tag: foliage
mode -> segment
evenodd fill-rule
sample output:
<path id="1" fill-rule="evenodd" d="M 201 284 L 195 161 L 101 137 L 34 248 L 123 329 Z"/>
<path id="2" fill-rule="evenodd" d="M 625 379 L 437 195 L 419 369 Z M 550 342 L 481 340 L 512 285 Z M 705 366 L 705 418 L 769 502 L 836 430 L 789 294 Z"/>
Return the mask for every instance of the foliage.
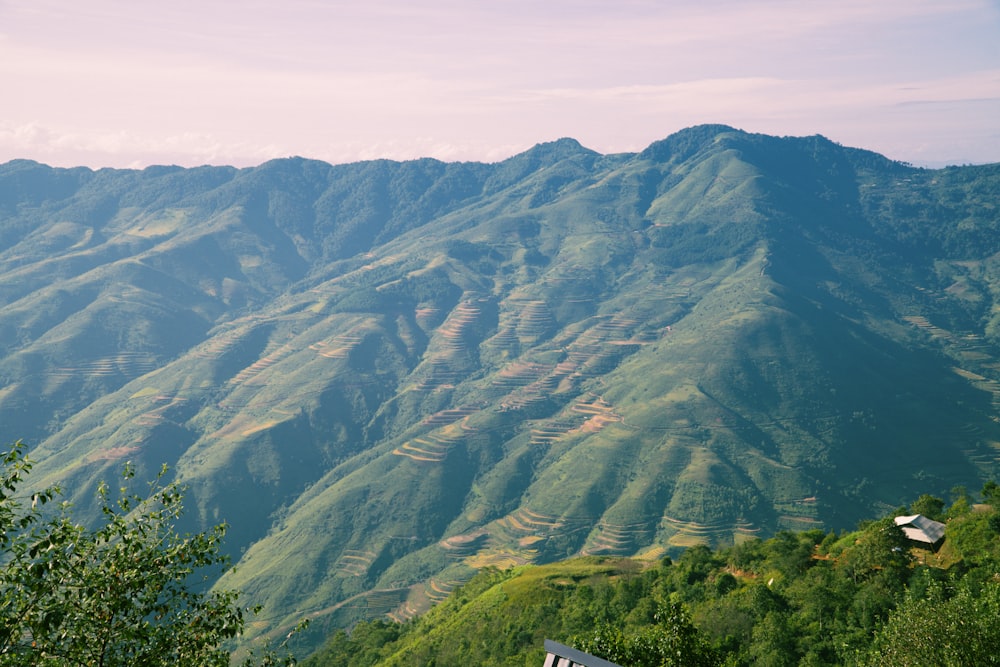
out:
<path id="1" fill-rule="evenodd" d="M 915 664 L 969 665 L 990 664 L 999 653 L 1000 586 L 993 576 L 1000 564 L 1000 536 L 988 526 L 996 510 L 981 508 L 948 522 L 944 543 L 937 552 L 907 546 L 890 516 L 866 523 L 856 531 L 839 535 L 820 531 L 788 532 L 714 551 L 701 545 L 687 549 L 676 561 L 667 558 L 657 563 L 592 557 L 506 571 L 484 570 L 429 613 L 399 626 L 377 620 L 359 623 L 350 633 L 341 631 L 306 662 L 309 667 L 432 664 L 540 665 L 539 648 L 547 637 L 622 665 L 852 665 Z"/>
<path id="2" fill-rule="evenodd" d="M 992 582 L 977 590 L 967 583 L 963 583 L 952 597 L 947 596 L 942 587 L 936 587 L 923 598 L 907 600 L 890 616 L 888 622 L 877 634 L 863 664 L 873 667 L 933 665 L 944 667 L 968 667 L 1000 664 L 1000 587 L 1000 583 Z"/>
<path id="3" fill-rule="evenodd" d="M 841 556 L 842 566 L 856 582 L 876 576 L 891 576 L 905 579 L 911 558 L 904 532 L 894 522 L 892 517 L 887 517 L 868 526 L 860 535 L 853 546 Z"/>
<path id="4" fill-rule="evenodd" d="M 928 494 L 923 494 L 915 501 L 910 506 L 910 512 L 913 514 L 919 514 L 929 518 L 935 521 L 940 521 L 944 520 L 944 500 Z"/>
<path id="5" fill-rule="evenodd" d="M 683 607 L 677 603 L 661 604 L 655 615 L 653 624 L 623 631 L 610 625 L 602 625 L 589 635 L 577 638 L 573 643 L 580 649 L 593 655 L 607 659 L 618 664 L 633 667 L 707 667 L 718 664 L 718 659 L 702 637 L 691 623 Z"/>
<path id="6" fill-rule="evenodd" d="M 173 529 L 182 509 L 182 493 L 176 484 L 160 484 L 163 472 L 144 497 L 129 492 L 127 485 L 135 473 L 126 465 L 119 494 L 113 499 L 106 483 L 99 487 L 102 523 L 92 530 L 74 522 L 69 504 L 62 502 L 51 516 L 42 511 L 60 493 L 54 487 L 25 496 L 21 488 L 32 466 L 19 442 L 2 455 L 3 468 L 0 472 L 0 590 L 0 665 L 189 665 L 193 667 L 231 664 L 226 642 L 240 635 L 248 612 L 237 604 L 238 591 L 202 592 L 206 582 L 194 578 L 198 572 L 211 571 L 226 562 L 218 549 L 226 528 L 221 525 L 207 532 L 182 537 Z M 292 658 L 282 659 L 270 651 L 260 659 L 263 665 L 293 664 Z M 253 655 L 244 664 L 256 664 Z"/>
<path id="7" fill-rule="evenodd" d="M 948 521 L 948 534 L 950 546 L 962 553 L 967 561 L 974 563 L 990 563 L 1000 559 L 1000 509 L 991 506 L 979 510 L 966 512 Z"/>

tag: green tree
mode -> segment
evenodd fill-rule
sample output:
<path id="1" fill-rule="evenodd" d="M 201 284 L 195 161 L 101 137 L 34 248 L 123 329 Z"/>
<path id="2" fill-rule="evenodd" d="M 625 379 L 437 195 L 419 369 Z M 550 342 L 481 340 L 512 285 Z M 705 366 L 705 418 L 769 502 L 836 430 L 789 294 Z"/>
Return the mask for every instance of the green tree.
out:
<path id="1" fill-rule="evenodd" d="M 798 663 L 799 656 L 796 650 L 794 637 L 790 630 L 788 623 L 788 615 L 782 612 L 770 611 L 754 627 L 752 633 L 752 643 L 750 647 L 750 655 L 754 664 L 772 666 L 794 665 Z"/>
<path id="2" fill-rule="evenodd" d="M 968 492 L 965 486 L 959 485 L 952 488 L 951 492 L 952 504 L 949 508 L 947 514 L 948 518 L 952 518 L 964 515 L 969 512 L 973 504 L 973 501 Z"/>
<path id="3" fill-rule="evenodd" d="M 1000 486 L 995 481 L 991 480 L 985 483 L 982 490 L 983 502 L 992 506 L 996 509 L 1000 510 Z"/>
<path id="4" fill-rule="evenodd" d="M 927 494 L 922 494 L 919 498 L 910 505 L 910 512 L 913 514 L 920 514 L 936 521 L 941 521 L 945 519 L 944 510 L 944 501 L 940 498 Z"/>
<path id="5" fill-rule="evenodd" d="M 1000 664 L 1000 590 L 1000 586 L 992 582 L 978 591 L 964 584 L 954 597 L 946 600 L 940 588 L 933 590 L 924 599 L 908 600 L 892 613 L 884 627 L 878 632 L 864 662 L 871 666 L 939 665 L 943 667 L 968 667 Z"/>
<path id="6" fill-rule="evenodd" d="M 910 554 L 905 534 L 900 527 L 896 525 L 891 517 L 886 517 L 870 524 L 859 534 L 855 544 L 846 549 L 839 562 L 856 583 L 879 574 L 887 575 L 905 582 L 912 558 Z"/>
<path id="7" fill-rule="evenodd" d="M 162 484 L 163 472 L 143 496 L 130 493 L 127 487 L 135 473 L 126 465 L 123 485 L 113 501 L 107 484 L 100 484 L 101 522 L 95 529 L 73 522 L 69 503 L 60 503 L 53 514 L 43 514 L 43 507 L 58 497 L 58 488 L 23 495 L 19 491 L 31 467 L 20 442 L 0 455 L 0 614 L 0 665 L 60 666 L 64 665 L 135 666 L 167 665 L 224 666 L 231 662 L 226 643 L 241 634 L 248 611 L 237 604 L 237 591 L 201 592 L 195 586 L 207 587 L 207 580 L 198 581 L 195 574 L 221 567 L 226 561 L 219 548 L 226 529 L 223 524 L 203 533 L 182 536 L 173 528 L 182 510 L 182 492 L 176 484 Z M 295 661 L 268 650 L 259 660 L 264 665 L 291 664 Z M 244 665 L 254 664 L 258 657 L 250 655 Z"/>
<path id="8" fill-rule="evenodd" d="M 706 667 L 719 664 L 719 660 L 700 633 L 693 625 L 683 607 L 678 602 L 660 605 L 653 625 L 628 628 L 624 630 L 608 625 L 599 626 L 591 635 L 574 640 L 574 644 L 581 650 L 616 663 L 633 667 L 671 667 L 675 666 Z"/>
<path id="9" fill-rule="evenodd" d="M 985 511 L 968 512 L 948 522 L 946 536 L 953 549 L 958 552 L 967 563 L 986 564 L 1000 559 L 1000 542 L 997 538 L 1000 533 L 1000 511 L 991 507 Z"/>

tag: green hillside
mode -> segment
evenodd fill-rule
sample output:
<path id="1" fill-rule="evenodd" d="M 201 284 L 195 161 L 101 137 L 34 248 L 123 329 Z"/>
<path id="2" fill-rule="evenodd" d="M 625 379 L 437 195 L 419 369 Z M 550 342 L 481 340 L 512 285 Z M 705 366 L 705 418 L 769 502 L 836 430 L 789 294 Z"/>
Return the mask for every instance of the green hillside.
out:
<path id="1" fill-rule="evenodd" d="M 564 138 L 495 164 L 376 161 L 337 166 L 295 158 L 244 169 L 63 170 L 19 160 L 0 166 L 0 419 L 12 437 L 32 442 L 40 483 L 59 482 L 83 512 L 94 511 L 93 488 L 130 460 L 142 477 L 166 464 L 187 487 L 190 528 L 229 523 L 228 546 L 239 564 L 219 585 L 243 589 L 270 614 L 252 632 L 273 632 L 312 616 L 310 643 L 364 618 L 409 619 L 485 568 L 508 568 L 580 556 L 658 558 L 697 545 L 735 545 L 782 530 L 843 530 L 923 492 L 943 495 L 957 484 L 975 488 L 997 475 L 1000 451 L 999 165 L 921 170 L 817 137 L 776 138 L 705 125 L 682 131 L 636 154 L 600 155 Z"/>
<path id="2" fill-rule="evenodd" d="M 992 503 L 971 507 L 961 494 L 947 513 L 941 500 L 925 495 L 898 514 L 936 509 L 947 522 L 944 540 L 935 549 L 909 546 L 903 532 L 887 518 L 868 523 L 854 532 L 784 531 L 774 537 L 716 550 L 701 546 L 687 550 L 676 561 L 592 556 L 507 570 L 484 570 L 427 614 L 402 625 L 380 620 L 362 622 L 348 634 L 339 630 L 323 649 L 304 662 L 304 667 L 358 667 L 403 665 L 542 665 L 544 639 L 552 639 L 632 667 L 675 665 L 957 665 L 994 664 L 1000 637 L 995 615 L 1000 609 L 1000 587 L 994 575 L 1000 562 L 1000 514 L 994 485 Z"/>

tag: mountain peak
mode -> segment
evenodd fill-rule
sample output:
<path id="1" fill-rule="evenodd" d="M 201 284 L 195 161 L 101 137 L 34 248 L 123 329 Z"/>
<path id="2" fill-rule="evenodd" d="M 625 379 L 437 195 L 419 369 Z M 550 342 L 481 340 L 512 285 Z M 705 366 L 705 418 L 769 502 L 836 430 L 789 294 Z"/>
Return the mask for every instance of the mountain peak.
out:
<path id="1" fill-rule="evenodd" d="M 526 160 L 536 163 L 540 166 L 547 166 L 566 159 L 578 156 L 598 157 L 599 153 L 583 146 L 574 138 L 564 137 L 552 141 L 539 143 L 520 154 L 514 156 L 509 160 Z"/>
<path id="2" fill-rule="evenodd" d="M 639 158 L 661 162 L 686 160 L 717 140 L 720 135 L 727 134 L 746 134 L 741 130 L 721 124 L 706 124 L 686 128 L 672 134 L 666 138 L 651 144 L 639 154 Z"/>
<path id="3" fill-rule="evenodd" d="M 582 146 L 577 140 L 570 138 L 561 138 L 556 140 L 537 144 L 528 150 L 507 159 L 497 165 L 498 169 L 492 181 L 492 187 L 502 187 L 518 181 L 530 174 L 568 160 L 575 160 L 582 163 L 588 168 L 601 155 L 597 152 Z"/>

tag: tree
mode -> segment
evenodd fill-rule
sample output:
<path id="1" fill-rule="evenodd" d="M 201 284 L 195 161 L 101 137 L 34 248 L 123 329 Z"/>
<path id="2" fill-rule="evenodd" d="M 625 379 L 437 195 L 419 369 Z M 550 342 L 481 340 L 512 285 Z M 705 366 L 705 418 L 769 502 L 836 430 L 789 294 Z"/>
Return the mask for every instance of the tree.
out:
<path id="1" fill-rule="evenodd" d="M 1000 510 L 1000 486 L 995 481 L 991 480 L 985 483 L 982 490 L 983 502 L 992 506 L 996 509 Z"/>
<path id="2" fill-rule="evenodd" d="M 1000 614 L 1000 585 L 989 583 L 979 591 L 963 584 L 953 598 L 947 600 L 940 589 L 932 589 L 925 598 L 907 600 L 890 616 L 888 622 L 876 635 L 863 664 L 873 667 L 884 665 L 902 666 L 911 665 L 936 665 L 956 667 L 1000 664 L 1000 625 L 996 622 Z"/>
<path id="3" fill-rule="evenodd" d="M 846 550 L 838 562 L 846 570 L 856 583 L 869 578 L 879 573 L 904 581 L 909 572 L 909 567 L 912 560 L 905 534 L 900 527 L 896 525 L 891 517 L 886 517 L 878 521 L 873 522 L 860 533 L 855 543 Z"/>
<path id="4" fill-rule="evenodd" d="M 32 465 L 19 442 L 0 456 L 0 588 L 0 665 L 143 665 L 227 666 L 231 657 L 224 644 L 241 634 L 248 611 L 237 604 L 237 591 L 200 592 L 195 575 L 226 564 L 219 548 L 226 529 L 223 524 L 203 533 L 182 536 L 173 528 L 182 510 L 182 493 L 176 483 L 163 484 L 164 469 L 143 497 L 129 492 L 127 486 L 135 474 L 130 466 L 124 467 L 123 484 L 114 501 L 106 484 L 98 486 L 102 515 L 98 527 L 90 529 L 73 521 L 70 504 L 63 502 L 50 514 L 42 510 L 60 495 L 56 488 L 19 496 L 20 488 Z M 259 660 L 263 665 L 291 664 L 295 661 L 268 650 Z M 254 664 L 256 656 L 249 656 L 244 665 Z"/>
<path id="5" fill-rule="evenodd" d="M 1000 542 L 997 538 L 1000 531 L 1000 511 L 991 507 L 984 511 L 968 512 L 949 521 L 946 531 L 947 538 L 953 550 L 960 554 L 967 563 L 985 565 L 1000 559 Z"/>
<path id="6" fill-rule="evenodd" d="M 654 624 L 637 628 L 619 629 L 609 625 L 601 625 L 591 635 L 574 639 L 574 643 L 579 649 L 596 656 L 630 667 L 669 667 L 683 665 L 689 667 L 709 667 L 720 662 L 699 632 L 692 624 L 685 610 L 680 604 L 671 602 L 659 605 Z"/>
<path id="7" fill-rule="evenodd" d="M 973 504 L 973 502 L 965 486 L 959 485 L 952 488 L 951 492 L 952 504 L 949 508 L 947 514 L 948 518 L 952 518 L 964 515 L 969 512 Z"/>
<path id="8" fill-rule="evenodd" d="M 944 501 L 940 498 L 927 494 L 922 494 L 918 499 L 911 504 L 910 511 L 913 514 L 919 514 L 936 521 L 941 521 L 945 518 L 944 513 Z"/>

